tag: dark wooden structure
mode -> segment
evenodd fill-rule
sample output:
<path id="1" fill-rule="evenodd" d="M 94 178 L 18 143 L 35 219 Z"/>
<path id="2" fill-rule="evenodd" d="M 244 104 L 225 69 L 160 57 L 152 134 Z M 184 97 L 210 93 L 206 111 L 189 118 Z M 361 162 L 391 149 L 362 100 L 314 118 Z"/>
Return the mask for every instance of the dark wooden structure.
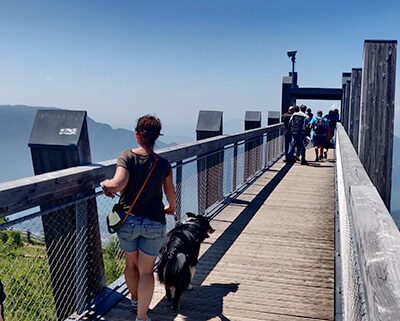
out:
<path id="1" fill-rule="evenodd" d="M 343 97 L 343 88 L 325 88 L 303 87 L 299 87 L 297 83 L 298 79 L 297 76 L 297 72 L 296 74 L 294 86 L 292 86 L 291 81 L 292 77 L 283 77 L 282 90 L 282 96 L 281 115 L 287 112 L 290 105 L 295 105 L 297 100 L 297 99 L 318 100 L 341 100 Z"/>
<path id="2" fill-rule="evenodd" d="M 362 69 L 360 115 L 360 127 L 358 151 L 360 159 L 373 183 L 376 187 L 389 210 L 390 210 L 392 166 L 393 144 L 394 116 L 395 86 L 396 61 L 397 41 L 366 40 L 364 44 L 363 63 Z"/>
<path id="3" fill-rule="evenodd" d="M 292 78 L 291 76 L 284 76 L 282 82 L 282 97 L 281 102 L 282 100 L 281 109 L 281 115 L 282 115 L 288 111 L 289 107 L 293 104 L 295 104 L 295 101 L 293 101 L 291 96 Z M 297 86 L 297 76 L 295 79 L 295 86 Z"/>
<path id="4" fill-rule="evenodd" d="M 262 154 L 259 147 L 263 144 L 262 138 L 257 138 L 257 139 L 245 143 L 245 152 L 244 175 L 245 179 L 254 174 L 257 170 L 261 168 Z M 261 127 L 262 115 L 261 111 L 246 111 L 245 114 L 244 129 L 247 130 L 255 129 Z"/>
<path id="5" fill-rule="evenodd" d="M 201 158 L 197 161 L 198 183 L 198 209 L 199 213 L 205 213 L 206 209 L 222 198 L 223 194 L 223 172 L 224 152 L 211 152 L 210 156 L 199 155 L 198 157 Z M 197 140 L 207 139 L 216 136 L 222 135 L 223 131 L 223 113 L 220 111 L 215 111 L 201 110 L 199 113 L 196 131 Z"/>
<path id="6" fill-rule="evenodd" d="M 359 127 L 360 115 L 360 108 L 361 88 L 362 68 L 353 68 L 352 71 L 350 91 L 349 115 L 348 122 L 348 134 L 351 141 L 355 149 L 358 150 Z"/>
<path id="7" fill-rule="evenodd" d="M 291 96 L 295 98 L 297 101 L 297 99 L 320 100 L 341 100 L 342 94 L 342 89 L 340 88 L 309 88 L 303 87 L 305 88 L 295 88 L 291 89 Z"/>
<path id="8" fill-rule="evenodd" d="M 346 109 L 346 91 L 347 81 L 350 80 L 351 80 L 351 72 L 343 72 L 342 75 L 342 94 L 341 103 L 340 118 L 343 126 L 345 127 L 345 122 L 347 118 L 346 118 L 345 114 L 347 113 L 345 109 Z"/>
<path id="9" fill-rule="evenodd" d="M 280 116 L 281 116 L 279 111 L 269 111 L 268 114 L 267 123 L 268 127 L 269 125 L 273 125 L 279 123 L 280 123 Z"/>
<path id="10" fill-rule="evenodd" d="M 82 312 L 86 304 L 105 287 L 105 281 L 97 208 L 95 200 L 87 200 L 78 206 L 72 205 L 63 210 L 42 216 L 42 221 L 53 288 L 58 320 L 64 320 L 74 311 Z M 85 111 L 49 110 L 38 110 L 30 137 L 29 146 L 31 150 L 33 166 L 35 175 L 41 174 L 71 167 L 83 165 L 91 163 L 90 148 Z M 41 205 L 42 211 L 87 195 L 93 194 L 95 189 L 89 189 L 74 196 L 46 202 Z M 82 278 L 87 279 L 85 283 L 76 282 L 76 278 Z M 65 280 L 64 274 L 76 276 Z"/>

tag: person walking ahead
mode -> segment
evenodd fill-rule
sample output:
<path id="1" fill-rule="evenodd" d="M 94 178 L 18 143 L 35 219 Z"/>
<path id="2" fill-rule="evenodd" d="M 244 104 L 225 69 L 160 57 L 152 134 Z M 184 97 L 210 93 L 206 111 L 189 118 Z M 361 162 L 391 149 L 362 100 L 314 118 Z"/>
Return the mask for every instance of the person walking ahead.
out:
<path id="1" fill-rule="evenodd" d="M 147 312 L 152 299 L 154 288 L 154 281 L 153 270 L 155 261 L 161 247 L 166 231 L 166 225 L 165 214 L 174 214 L 176 204 L 176 196 L 173 184 L 171 166 L 167 160 L 155 154 L 153 150 L 156 139 L 160 136 L 161 124 L 159 119 L 146 114 L 137 121 L 136 132 L 136 139 L 140 147 L 123 151 L 117 161 L 117 166 L 114 178 L 101 182 L 105 195 L 113 197 L 113 193 L 121 191 L 120 203 L 126 213 L 129 209 L 152 168 L 154 168 L 153 172 L 123 226 L 117 233 L 121 248 L 124 252 L 126 261 L 125 278 L 132 300 L 132 309 L 137 312 L 136 321 L 150 320 L 147 316 Z M 169 204 L 164 207 L 162 200 L 162 187 Z"/>
<path id="2" fill-rule="evenodd" d="M 297 105 L 295 108 L 295 112 L 292 116 L 289 122 L 289 126 L 292 137 L 292 141 L 291 141 L 287 157 L 288 161 L 294 161 L 294 156 L 295 148 L 297 148 L 301 156 L 301 165 L 307 165 L 305 157 L 305 150 L 303 141 L 306 133 L 305 130 L 305 121 L 307 116 L 304 112 L 300 111 L 299 107 Z"/>
<path id="3" fill-rule="evenodd" d="M 329 130 L 329 124 L 327 119 L 322 117 L 323 114 L 321 110 L 317 110 L 317 115 L 313 118 L 309 124 L 309 127 L 313 129 L 314 135 L 313 133 L 313 138 L 315 150 L 316 157 L 315 161 L 318 162 L 318 161 L 323 159 L 323 155 L 324 147 L 325 147 L 328 140 Z M 319 157 L 318 154 L 318 150 L 319 152 Z"/>
<path id="4" fill-rule="evenodd" d="M 282 119 L 284 132 L 285 148 L 285 160 L 289 159 L 288 158 L 288 155 L 289 147 L 292 137 L 291 132 L 290 134 L 289 122 L 294 112 L 295 108 L 292 106 L 290 106 L 287 112 L 282 115 Z"/>

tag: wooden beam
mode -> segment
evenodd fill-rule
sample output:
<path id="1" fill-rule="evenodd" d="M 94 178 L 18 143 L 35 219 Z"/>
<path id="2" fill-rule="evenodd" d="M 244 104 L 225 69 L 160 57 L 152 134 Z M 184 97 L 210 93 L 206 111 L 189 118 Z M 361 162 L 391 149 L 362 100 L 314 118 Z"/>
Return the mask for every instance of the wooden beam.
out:
<path id="1" fill-rule="evenodd" d="M 0 218 L 45 203 L 50 199 L 57 199 L 77 194 L 89 189 L 99 187 L 99 183 L 106 178 L 111 178 L 115 171 L 116 159 L 99 163 L 75 167 L 48 173 L 8 182 L 0 183 Z M 283 124 L 278 124 L 270 126 L 246 131 L 234 134 L 224 135 L 189 143 L 157 150 L 158 154 L 173 163 L 222 148 L 228 145 L 262 136 L 264 134 L 276 131 Z"/>
<path id="2" fill-rule="evenodd" d="M 360 118 L 360 126 L 358 152 L 360 159 L 373 183 L 376 187 L 389 210 L 390 208 L 392 169 L 393 141 L 394 119 L 395 81 L 397 41 L 384 41 L 366 40 L 364 44 L 361 89 Z"/>
<path id="3" fill-rule="evenodd" d="M 358 150 L 359 127 L 360 115 L 360 108 L 361 88 L 361 84 L 362 68 L 353 68 L 352 70 L 351 83 L 350 94 L 349 117 L 348 121 L 349 125 L 349 137 L 355 149 Z"/>
<path id="4" fill-rule="evenodd" d="M 347 72 L 343 72 L 342 75 L 342 94 L 341 101 L 340 118 L 343 125 L 343 118 L 345 106 L 346 92 L 346 88 L 347 80 L 350 80 L 351 78 L 351 73 Z"/>
<path id="5" fill-rule="evenodd" d="M 282 89 L 281 108 L 281 113 L 282 115 L 287 112 L 292 102 L 290 93 L 291 89 L 292 77 L 290 77 L 284 76 L 282 82 Z"/>
<path id="6" fill-rule="evenodd" d="M 342 96 L 342 89 L 340 88 L 292 88 L 290 92 L 291 92 L 291 96 L 297 99 L 302 99 L 323 100 L 341 100 Z"/>
<path id="7" fill-rule="evenodd" d="M 346 83 L 345 105 L 343 112 L 343 125 L 346 132 L 347 134 L 349 131 L 349 117 L 350 99 L 350 94 L 351 84 L 351 80 L 347 80 Z"/>

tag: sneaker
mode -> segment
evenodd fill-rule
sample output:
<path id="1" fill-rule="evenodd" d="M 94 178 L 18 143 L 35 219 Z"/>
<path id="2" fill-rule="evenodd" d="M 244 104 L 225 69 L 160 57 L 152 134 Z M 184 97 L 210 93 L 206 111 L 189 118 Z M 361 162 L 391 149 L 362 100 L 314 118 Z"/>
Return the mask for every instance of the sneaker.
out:
<path id="1" fill-rule="evenodd" d="M 308 162 L 307 161 L 302 159 L 301 161 L 301 165 L 308 165 Z"/>
<path id="2" fill-rule="evenodd" d="M 131 299 L 131 308 L 133 313 L 137 314 L 137 310 L 138 304 L 137 300 L 135 300 Z"/>
<path id="3" fill-rule="evenodd" d="M 151 321 L 151 320 L 147 315 L 146 320 L 141 319 L 137 317 L 136 317 L 135 321 Z"/>

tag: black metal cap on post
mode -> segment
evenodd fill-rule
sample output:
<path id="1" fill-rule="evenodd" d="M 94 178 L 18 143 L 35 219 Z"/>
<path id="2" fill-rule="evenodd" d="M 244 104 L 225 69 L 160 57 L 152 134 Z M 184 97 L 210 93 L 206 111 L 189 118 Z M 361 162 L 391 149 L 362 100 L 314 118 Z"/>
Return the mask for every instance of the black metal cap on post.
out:
<path id="1" fill-rule="evenodd" d="M 220 135 L 222 135 L 223 131 L 223 112 L 219 111 L 200 110 L 199 113 L 196 129 L 197 140 L 205 139 L 208 138 Z"/>
<path id="2" fill-rule="evenodd" d="M 280 112 L 278 111 L 269 111 L 268 114 L 268 120 L 267 124 L 268 126 L 273 125 L 279 123 L 280 123 Z"/>
<path id="3" fill-rule="evenodd" d="M 261 127 L 261 123 L 262 119 L 261 111 L 246 111 L 245 114 L 245 130 L 248 130 Z"/>
<path id="4" fill-rule="evenodd" d="M 86 111 L 54 110 L 38 110 L 36 116 L 31 133 L 28 145 L 31 149 L 34 166 L 34 171 L 36 175 L 47 172 L 91 163 L 91 158 L 87 124 L 86 119 L 87 115 Z M 44 153 L 52 153 L 52 163 L 44 162 L 41 156 Z"/>
<path id="5" fill-rule="evenodd" d="M 74 148 L 78 146 L 84 123 L 86 119 L 86 111 L 49 110 L 38 110 L 36 116 L 31 133 L 29 143 L 29 147 L 46 147 L 50 146 L 66 148 Z"/>

